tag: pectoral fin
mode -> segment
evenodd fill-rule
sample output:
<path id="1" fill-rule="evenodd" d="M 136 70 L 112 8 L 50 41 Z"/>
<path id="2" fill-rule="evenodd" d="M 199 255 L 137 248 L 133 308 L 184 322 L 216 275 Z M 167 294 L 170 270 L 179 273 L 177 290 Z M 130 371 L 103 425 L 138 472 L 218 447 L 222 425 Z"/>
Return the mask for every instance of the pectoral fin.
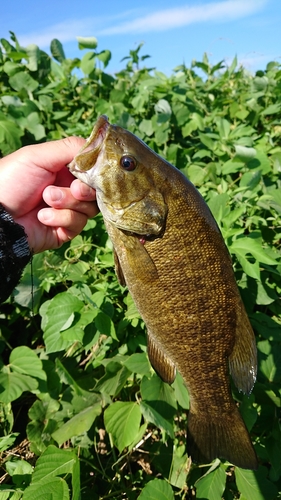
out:
<path id="1" fill-rule="evenodd" d="M 230 372 L 234 382 L 239 391 L 241 391 L 246 394 L 250 394 L 256 379 L 257 367 L 257 352 L 254 334 L 250 323 L 242 302 L 240 303 L 238 309 L 237 316 L 236 339 L 234 347 L 229 359 Z"/>
<path id="2" fill-rule="evenodd" d="M 115 271 L 116 275 L 121 286 L 125 287 L 126 286 L 126 282 L 121 265 L 117 254 L 115 250 L 114 249 L 113 256 L 114 254 Z"/>
<path id="3" fill-rule="evenodd" d="M 133 269 L 138 279 L 147 282 L 151 282 L 159 279 L 158 272 L 155 264 L 153 260 L 147 251 L 144 244 L 142 244 L 138 238 L 134 236 L 134 242 L 133 246 L 129 246 L 127 241 L 126 244 L 127 258 L 128 264 L 128 268 Z"/>
<path id="4" fill-rule="evenodd" d="M 166 355 L 163 350 L 159 347 L 157 343 L 148 332 L 148 356 L 152 366 L 154 369 L 164 382 L 171 384 L 174 382 L 176 375 L 176 368 L 174 364 Z"/>
<path id="5" fill-rule="evenodd" d="M 115 270 L 121 285 L 131 283 L 137 280 L 149 281 L 150 282 L 159 279 L 157 268 L 153 260 L 147 251 L 144 243 L 140 241 L 140 237 L 131 234 L 121 230 L 109 221 L 104 219 L 107 230 L 114 247 Z"/>

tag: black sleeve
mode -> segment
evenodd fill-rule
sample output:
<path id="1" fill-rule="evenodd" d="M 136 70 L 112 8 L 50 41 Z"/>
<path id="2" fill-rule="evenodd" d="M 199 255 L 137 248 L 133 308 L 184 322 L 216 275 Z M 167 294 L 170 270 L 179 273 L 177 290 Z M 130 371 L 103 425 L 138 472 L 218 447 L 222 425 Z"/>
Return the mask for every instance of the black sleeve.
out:
<path id="1" fill-rule="evenodd" d="M 10 214 L 9 215 L 0 203 L 0 302 L 4 302 L 9 296 L 19 281 L 23 270 L 29 261 L 32 255 L 28 245 L 27 237 L 23 227 L 15 222 Z"/>

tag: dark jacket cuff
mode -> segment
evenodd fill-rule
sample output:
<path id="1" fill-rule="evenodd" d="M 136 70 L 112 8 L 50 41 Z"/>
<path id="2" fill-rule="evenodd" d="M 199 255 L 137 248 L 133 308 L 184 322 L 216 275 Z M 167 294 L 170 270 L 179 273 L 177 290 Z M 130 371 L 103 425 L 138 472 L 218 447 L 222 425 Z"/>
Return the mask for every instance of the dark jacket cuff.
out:
<path id="1" fill-rule="evenodd" d="M 15 222 L 10 214 L 6 212 L 3 206 L 0 203 L 0 302 L 4 302 L 9 296 L 18 283 L 21 277 L 24 268 L 30 260 L 32 255 L 30 251 L 26 234 L 24 228 Z"/>

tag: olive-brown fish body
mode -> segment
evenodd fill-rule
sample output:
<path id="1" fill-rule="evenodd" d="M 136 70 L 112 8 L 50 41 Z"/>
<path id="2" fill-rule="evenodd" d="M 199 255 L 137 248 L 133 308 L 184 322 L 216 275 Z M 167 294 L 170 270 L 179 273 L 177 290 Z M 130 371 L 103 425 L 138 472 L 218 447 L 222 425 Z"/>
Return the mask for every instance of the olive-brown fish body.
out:
<path id="1" fill-rule="evenodd" d="M 126 284 L 147 327 L 148 335 L 148 352 L 152 365 L 163 379 L 170 383 L 175 379 L 175 368 L 180 372 L 189 390 L 190 400 L 187 449 L 194 461 L 209 461 L 216 457 L 222 457 L 243 468 L 257 468 L 257 460 L 247 431 L 231 394 L 229 376 L 229 368 L 237 388 L 249 394 L 254 384 L 256 372 L 256 351 L 253 333 L 236 285 L 230 257 L 216 223 L 198 191 L 179 171 L 152 151 L 141 141 L 129 132 L 108 123 L 104 116 L 98 121 L 89 144 L 91 149 L 77 156 L 70 168 L 73 173 L 96 189 L 98 204 L 103 214 L 108 232 L 113 244 L 116 256 L 116 269 L 121 283 Z"/>

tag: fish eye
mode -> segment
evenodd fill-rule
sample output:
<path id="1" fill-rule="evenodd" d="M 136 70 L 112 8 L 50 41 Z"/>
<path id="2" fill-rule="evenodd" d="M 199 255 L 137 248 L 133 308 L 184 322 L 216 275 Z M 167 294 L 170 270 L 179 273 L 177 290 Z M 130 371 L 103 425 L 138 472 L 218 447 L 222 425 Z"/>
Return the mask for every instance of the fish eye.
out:
<path id="1" fill-rule="evenodd" d="M 134 157 L 125 155 L 127 156 L 123 156 L 120 161 L 120 164 L 123 169 L 127 171 L 132 171 L 136 169 L 137 163 Z"/>

